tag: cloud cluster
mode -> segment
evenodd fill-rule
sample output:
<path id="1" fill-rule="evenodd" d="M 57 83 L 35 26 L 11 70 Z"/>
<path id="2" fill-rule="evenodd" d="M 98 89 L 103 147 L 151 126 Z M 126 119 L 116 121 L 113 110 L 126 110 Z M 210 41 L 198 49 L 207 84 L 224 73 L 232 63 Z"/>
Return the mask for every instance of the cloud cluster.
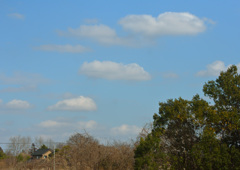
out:
<path id="1" fill-rule="evenodd" d="M 161 14 L 156 18 L 150 15 L 129 15 L 121 19 L 119 22 L 125 30 L 130 31 L 136 34 L 140 34 L 144 36 L 148 36 L 153 37 L 153 36 L 172 35 L 190 35 L 197 34 L 204 31 L 206 27 L 203 20 L 189 13 L 166 12 L 166 13 Z"/>
<path id="2" fill-rule="evenodd" d="M 62 53 L 81 53 L 85 52 L 90 51 L 90 49 L 80 45 L 74 45 L 76 46 L 68 45 L 58 45 L 50 44 L 48 45 L 42 45 L 38 47 L 34 48 L 36 49 L 44 51 L 54 51 Z"/>
<path id="3" fill-rule="evenodd" d="M 219 75 L 221 71 L 225 71 L 232 65 L 225 66 L 225 63 L 221 61 L 216 61 L 208 65 L 207 66 L 206 70 L 199 71 L 196 75 L 202 77 L 213 76 L 217 76 Z M 238 69 L 240 69 L 240 63 L 238 64 L 237 65 Z"/>
<path id="4" fill-rule="evenodd" d="M 156 17 L 149 15 L 128 15 L 119 20 L 119 24 L 123 29 L 125 31 L 124 36 L 119 36 L 114 29 L 106 25 L 97 23 L 97 20 L 87 20 L 90 25 L 81 25 L 77 28 L 73 28 L 69 27 L 67 31 L 58 31 L 58 34 L 61 36 L 73 37 L 81 39 L 88 39 L 98 43 L 102 45 L 113 45 L 134 46 L 134 47 L 148 44 L 154 42 L 153 40 L 160 36 L 169 35 L 194 35 L 205 31 L 206 27 L 205 22 L 209 20 L 208 18 L 201 19 L 194 15 L 190 13 L 186 12 L 167 12 L 160 14 Z M 80 45 L 73 46 L 71 45 L 53 45 L 43 45 L 35 48 L 35 49 L 47 51 L 67 52 L 72 53 L 80 53 L 84 52 L 89 51 L 89 49 Z"/>
<path id="5" fill-rule="evenodd" d="M 94 61 L 89 63 L 88 62 L 82 63 L 84 64 L 80 67 L 79 74 L 82 74 L 92 78 L 101 78 L 111 80 L 122 80 L 141 81 L 150 80 L 151 78 L 150 74 L 137 64 L 135 63 L 125 65 L 121 63 L 117 63 L 109 61 L 102 61 L 104 62 L 98 61 Z"/>
<path id="6" fill-rule="evenodd" d="M 93 99 L 89 98 L 90 97 L 79 96 L 79 97 L 68 99 L 60 101 L 53 105 L 48 107 L 48 110 L 69 111 L 93 111 L 97 109 L 97 107 Z"/>
<path id="7" fill-rule="evenodd" d="M 115 45 L 136 46 L 142 44 L 139 38 L 146 42 L 150 39 L 155 39 L 160 36 L 167 35 L 194 35 L 205 31 L 206 27 L 205 22 L 208 19 L 201 19 L 194 15 L 190 13 L 184 12 L 166 12 L 161 14 L 156 17 L 149 15 L 128 15 L 118 21 L 119 25 L 121 25 L 124 31 L 126 31 L 127 36 L 119 36 L 114 29 L 106 25 L 101 24 L 89 25 L 82 25 L 78 28 L 68 28 L 67 32 L 59 31 L 59 35 L 68 36 L 84 39 L 89 39 L 103 45 Z"/>

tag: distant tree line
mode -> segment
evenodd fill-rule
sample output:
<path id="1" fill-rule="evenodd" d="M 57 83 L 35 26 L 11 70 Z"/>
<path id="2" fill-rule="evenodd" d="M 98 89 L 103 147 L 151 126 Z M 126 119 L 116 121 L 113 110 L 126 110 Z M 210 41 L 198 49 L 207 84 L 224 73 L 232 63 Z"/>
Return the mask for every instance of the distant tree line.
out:
<path id="1" fill-rule="evenodd" d="M 11 168 L 22 170 L 29 169 L 54 169 L 54 165 L 56 169 L 73 169 L 77 170 L 92 169 L 114 169 L 118 170 L 127 169 L 133 169 L 134 161 L 134 145 L 128 143 L 115 141 L 111 143 L 104 145 L 99 143 L 99 141 L 94 138 L 85 132 L 86 133 L 76 133 L 70 137 L 65 143 L 58 143 L 56 146 L 55 152 L 52 153 L 48 159 L 31 159 L 31 155 L 33 152 L 33 150 L 40 149 L 47 149 L 51 147 L 53 151 L 53 146 L 54 142 L 51 140 L 47 143 L 39 138 L 35 140 L 37 144 L 36 146 L 31 144 L 29 137 L 24 137 L 18 136 L 10 138 L 10 142 L 5 154 L 0 147 L 0 167 Z"/>

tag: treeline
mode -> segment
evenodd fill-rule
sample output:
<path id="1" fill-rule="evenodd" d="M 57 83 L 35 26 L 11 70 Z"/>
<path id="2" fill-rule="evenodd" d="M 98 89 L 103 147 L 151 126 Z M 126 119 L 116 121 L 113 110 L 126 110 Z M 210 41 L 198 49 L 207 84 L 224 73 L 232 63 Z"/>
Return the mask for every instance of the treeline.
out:
<path id="1" fill-rule="evenodd" d="M 53 169 L 55 165 L 55 169 L 77 169 L 75 170 L 102 169 L 133 169 L 134 163 L 134 145 L 129 143 L 119 142 L 116 141 L 105 145 L 99 143 L 99 141 L 95 139 L 87 133 L 76 133 L 69 138 L 65 143 L 57 143 L 55 151 L 55 156 L 53 151 L 48 159 L 31 159 L 31 154 L 33 149 L 30 143 L 24 143 L 22 142 L 29 138 L 20 136 L 11 138 L 11 139 L 15 139 L 13 143 L 9 143 L 7 152 L 5 154 L 1 148 L 0 150 L 0 169 L 8 169 L 12 168 L 17 169 Z M 53 149 L 54 141 L 46 142 L 42 141 L 44 144 L 38 148 L 50 148 L 45 145 L 49 146 Z M 22 143 L 18 143 L 20 140 Z"/>
<path id="2" fill-rule="evenodd" d="M 214 81 L 208 81 L 203 87 L 204 96 L 210 101 L 203 100 L 199 95 L 195 95 L 191 100 L 186 100 L 181 98 L 175 99 L 170 99 L 166 102 L 159 103 L 159 112 L 153 116 L 153 123 L 145 126 L 135 142 L 130 143 L 114 142 L 107 145 L 100 144 L 98 140 L 86 133 L 83 134 L 77 133 L 70 137 L 66 143 L 59 144 L 55 152 L 49 159 L 45 160 L 30 161 L 26 150 L 20 150 L 15 148 L 16 152 L 3 153 L 0 148 L 0 159 L 4 160 L 6 166 L 18 169 L 53 169 L 55 164 L 55 169 L 70 169 L 113 170 L 134 169 L 138 170 L 161 169 L 193 170 L 218 169 L 234 170 L 240 169 L 240 77 L 236 66 L 232 66 L 225 72 L 221 72 L 219 77 Z"/>

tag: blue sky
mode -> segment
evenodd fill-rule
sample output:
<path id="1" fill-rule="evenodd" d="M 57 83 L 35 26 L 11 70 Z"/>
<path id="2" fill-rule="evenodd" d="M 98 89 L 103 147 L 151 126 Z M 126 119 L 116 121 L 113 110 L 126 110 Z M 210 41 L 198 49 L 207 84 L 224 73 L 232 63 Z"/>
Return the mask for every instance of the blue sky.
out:
<path id="1" fill-rule="evenodd" d="M 206 81 L 216 79 L 217 75 L 233 64 L 240 66 L 240 50 L 239 46 L 240 32 L 240 2 L 236 0 L 226 1 L 213 0 L 209 1 L 172 0 L 168 1 L 159 0 L 145 1 L 140 0 L 124 1 L 112 1 L 108 0 L 98 1 L 65 1 L 32 1 L 0 0 L 0 60 L 0 142 L 7 142 L 10 137 L 18 135 L 36 137 L 50 138 L 58 142 L 65 141 L 71 134 L 85 130 L 100 140 L 128 140 L 135 137 L 144 125 L 152 121 L 153 114 L 158 112 L 158 103 L 168 99 L 181 97 L 189 100 L 197 93 L 204 98 L 202 91 L 202 86 Z"/>

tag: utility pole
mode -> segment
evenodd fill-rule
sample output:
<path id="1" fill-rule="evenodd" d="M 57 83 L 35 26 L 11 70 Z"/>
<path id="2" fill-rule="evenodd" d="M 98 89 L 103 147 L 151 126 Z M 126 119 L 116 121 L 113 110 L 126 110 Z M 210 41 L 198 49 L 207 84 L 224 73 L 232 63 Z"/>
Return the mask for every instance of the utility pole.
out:
<path id="1" fill-rule="evenodd" d="M 55 143 L 54 145 L 54 170 L 55 170 Z"/>

